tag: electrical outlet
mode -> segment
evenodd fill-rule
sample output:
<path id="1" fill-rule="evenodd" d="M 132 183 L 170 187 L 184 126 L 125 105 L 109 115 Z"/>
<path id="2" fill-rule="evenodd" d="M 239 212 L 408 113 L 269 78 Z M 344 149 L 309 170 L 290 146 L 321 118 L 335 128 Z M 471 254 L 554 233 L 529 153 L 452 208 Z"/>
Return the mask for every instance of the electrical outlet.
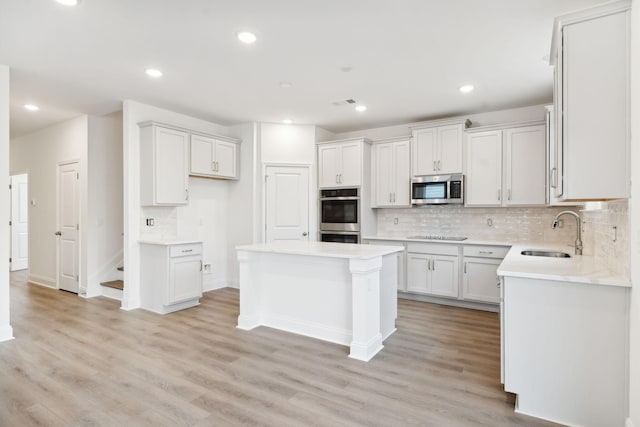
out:
<path id="1" fill-rule="evenodd" d="M 146 221 L 146 226 L 150 226 L 150 227 L 155 225 L 155 223 L 154 218 L 147 218 Z"/>
<path id="2" fill-rule="evenodd" d="M 493 226 L 493 222 L 492 218 L 487 218 L 487 222 L 486 220 L 487 226 L 491 227 Z"/>
<path id="3" fill-rule="evenodd" d="M 211 273 L 211 264 L 204 264 L 204 272 L 207 273 Z"/>
<path id="4" fill-rule="evenodd" d="M 393 221 L 394 225 L 397 225 L 399 222 L 399 220 L 396 216 Z"/>

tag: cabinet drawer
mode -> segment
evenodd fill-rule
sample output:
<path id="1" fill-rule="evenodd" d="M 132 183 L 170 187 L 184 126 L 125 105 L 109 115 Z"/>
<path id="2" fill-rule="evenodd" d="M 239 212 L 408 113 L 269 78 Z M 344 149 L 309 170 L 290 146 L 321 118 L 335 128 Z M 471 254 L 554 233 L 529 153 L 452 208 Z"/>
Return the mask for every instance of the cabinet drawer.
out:
<path id="1" fill-rule="evenodd" d="M 458 256 L 459 252 L 457 245 L 444 244 L 432 243 L 417 243 L 411 242 L 407 244 L 407 251 L 414 253 L 421 253 L 443 255 L 449 255 Z"/>
<path id="2" fill-rule="evenodd" d="M 510 248 L 511 247 L 495 246 L 463 246 L 463 255 L 467 257 L 497 258 L 501 259 L 505 257 Z"/>
<path id="3" fill-rule="evenodd" d="M 172 245 L 170 248 L 169 256 L 173 258 L 174 257 L 197 255 L 202 253 L 202 244 L 182 244 L 180 245 Z"/>

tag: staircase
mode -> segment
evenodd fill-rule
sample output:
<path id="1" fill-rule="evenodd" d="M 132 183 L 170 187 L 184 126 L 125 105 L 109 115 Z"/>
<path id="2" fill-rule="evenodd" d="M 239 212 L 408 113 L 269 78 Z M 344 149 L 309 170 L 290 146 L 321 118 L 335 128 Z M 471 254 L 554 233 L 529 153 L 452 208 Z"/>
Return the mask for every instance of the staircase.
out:
<path id="1" fill-rule="evenodd" d="M 116 276 L 119 276 L 119 278 L 109 281 L 101 283 L 102 291 L 102 296 L 122 301 L 124 284 L 123 278 L 124 266 L 119 266 L 121 267 L 117 267 L 117 271 Z"/>

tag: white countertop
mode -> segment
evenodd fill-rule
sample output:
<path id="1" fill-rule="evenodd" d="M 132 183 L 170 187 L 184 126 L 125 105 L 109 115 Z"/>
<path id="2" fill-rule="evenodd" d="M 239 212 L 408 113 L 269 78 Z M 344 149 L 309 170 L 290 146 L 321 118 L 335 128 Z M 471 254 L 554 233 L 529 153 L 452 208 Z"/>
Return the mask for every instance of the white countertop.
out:
<path id="1" fill-rule="evenodd" d="M 296 255 L 301 255 L 353 259 L 368 259 L 393 253 L 403 251 L 405 247 L 397 246 L 389 246 L 357 244 L 338 243 L 307 241 L 278 241 L 271 243 L 263 243 L 239 246 L 235 248 L 240 251 L 272 253 Z"/>
<path id="2" fill-rule="evenodd" d="M 394 236 L 364 236 L 361 240 L 376 240 L 393 241 L 412 242 L 435 243 L 457 244 L 480 245 L 508 246 L 512 246 L 513 243 L 503 241 L 481 240 L 477 239 L 455 240 L 431 239 L 414 238 Z"/>
<path id="3" fill-rule="evenodd" d="M 193 244 L 199 244 L 203 242 L 199 240 L 138 240 L 138 243 L 144 244 L 159 245 L 169 246 L 170 245 Z"/>
<path id="4" fill-rule="evenodd" d="M 496 272 L 501 276 L 539 279 L 611 286 L 631 287 L 630 280 L 618 273 L 610 270 L 598 262 L 595 257 L 586 255 L 574 255 L 572 247 L 544 244 L 517 244 L 512 247 Z M 522 255 L 521 251 L 531 249 L 556 250 L 571 254 L 571 258 L 558 258 Z"/>

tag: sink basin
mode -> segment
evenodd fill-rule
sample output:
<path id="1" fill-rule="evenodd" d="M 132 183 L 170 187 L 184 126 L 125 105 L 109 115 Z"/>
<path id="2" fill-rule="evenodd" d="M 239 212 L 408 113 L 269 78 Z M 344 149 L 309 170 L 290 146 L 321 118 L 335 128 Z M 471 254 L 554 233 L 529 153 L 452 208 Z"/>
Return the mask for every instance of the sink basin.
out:
<path id="1" fill-rule="evenodd" d="M 552 257 L 557 258 L 570 258 L 571 256 L 570 254 L 563 252 L 559 251 L 541 250 L 537 250 L 534 249 L 530 250 L 525 250 L 521 251 L 521 255 L 532 256 Z"/>

